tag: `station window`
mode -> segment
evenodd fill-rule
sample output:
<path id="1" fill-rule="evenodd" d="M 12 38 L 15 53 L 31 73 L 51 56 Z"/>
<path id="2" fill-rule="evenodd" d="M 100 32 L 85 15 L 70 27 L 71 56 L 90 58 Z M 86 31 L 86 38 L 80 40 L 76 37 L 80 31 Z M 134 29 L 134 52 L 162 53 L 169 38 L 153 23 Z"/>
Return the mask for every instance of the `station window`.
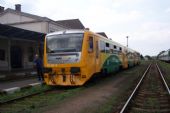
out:
<path id="1" fill-rule="evenodd" d="M 1 49 L 0 50 L 0 60 L 4 61 L 5 59 L 5 50 Z"/>

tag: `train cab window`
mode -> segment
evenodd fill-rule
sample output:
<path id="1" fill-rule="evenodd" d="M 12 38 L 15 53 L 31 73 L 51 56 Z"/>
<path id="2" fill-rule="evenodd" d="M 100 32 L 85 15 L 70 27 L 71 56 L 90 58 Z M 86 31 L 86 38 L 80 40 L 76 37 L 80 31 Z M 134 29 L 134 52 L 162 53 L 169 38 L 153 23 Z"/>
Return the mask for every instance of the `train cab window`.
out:
<path id="1" fill-rule="evenodd" d="M 89 37 L 89 45 L 88 52 L 93 52 L 93 37 Z"/>

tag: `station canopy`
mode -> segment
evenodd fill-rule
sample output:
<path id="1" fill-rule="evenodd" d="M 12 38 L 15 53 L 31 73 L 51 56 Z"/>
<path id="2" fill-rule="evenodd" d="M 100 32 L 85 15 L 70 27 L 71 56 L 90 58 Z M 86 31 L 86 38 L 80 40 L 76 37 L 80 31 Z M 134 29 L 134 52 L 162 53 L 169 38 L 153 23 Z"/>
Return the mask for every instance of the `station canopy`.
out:
<path id="1" fill-rule="evenodd" d="M 45 37 L 46 34 L 33 31 L 25 30 L 26 29 L 17 28 L 12 26 L 1 24 L 0 25 L 0 36 L 2 36 L 6 37 L 10 39 L 14 39 L 12 38 L 17 39 L 31 40 L 34 41 L 43 41 Z"/>

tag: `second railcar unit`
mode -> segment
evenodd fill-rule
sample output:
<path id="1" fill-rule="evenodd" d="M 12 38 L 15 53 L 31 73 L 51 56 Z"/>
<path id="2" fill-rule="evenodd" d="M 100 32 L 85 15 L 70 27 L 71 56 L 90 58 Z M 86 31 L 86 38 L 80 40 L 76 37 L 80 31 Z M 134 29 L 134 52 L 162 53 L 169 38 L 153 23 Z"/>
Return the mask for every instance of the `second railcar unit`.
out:
<path id="1" fill-rule="evenodd" d="M 170 63 L 170 49 L 166 51 L 165 51 L 158 55 L 158 59 L 162 61 Z"/>
<path id="2" fill-rule="evenodd" d="M 67 30 L 65 31 L 60 31 L 48 34 L 45 39 L 44 48 L 44 63 L 45 71 L 44 76 L 46 84 L 51 85 L 74 86 L 79 86 L 84 84 L 85 83 L 96 73 L 102 72 L 103 73 L 111 73 L 117 71 L 121 68 L 128 68 L 128 66 L 132 66 L 138 63 L 139 59 L 137 62 L 137 56 L 134 55 L 135 51 L 129 49 L 117 43 L 98 34 L 92 32 L 88 30 Z"/>

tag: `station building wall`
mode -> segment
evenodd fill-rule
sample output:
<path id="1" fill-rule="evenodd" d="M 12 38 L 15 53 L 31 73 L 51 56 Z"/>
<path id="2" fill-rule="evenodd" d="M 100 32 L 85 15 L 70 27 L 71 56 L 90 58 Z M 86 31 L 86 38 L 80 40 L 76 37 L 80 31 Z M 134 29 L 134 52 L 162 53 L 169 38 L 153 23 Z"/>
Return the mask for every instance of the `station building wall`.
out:
<path id="1" fill-rule="evenodd" d="M 39 52 L 38 42 L 34 41 L 29 41 L 17 39 L 13 39 L 9 40 L 10 39 L 2 38 L 0 35 L 0 71 L 9 71 L 17 69 L 32 69 L 33 67 L 33 62 L 35 54 Z"/>

